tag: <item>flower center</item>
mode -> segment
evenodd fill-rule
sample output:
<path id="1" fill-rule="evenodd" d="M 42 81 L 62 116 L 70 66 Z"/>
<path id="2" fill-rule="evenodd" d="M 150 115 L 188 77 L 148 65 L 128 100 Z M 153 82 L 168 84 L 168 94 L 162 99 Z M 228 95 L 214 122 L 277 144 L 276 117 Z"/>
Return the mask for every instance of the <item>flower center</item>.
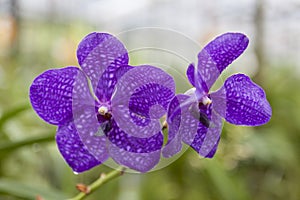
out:
<path id="1" fill-rule="evenodd" d="M 199 103 L 201 103 L 205 106 L 207 106 L 211 104 L 212 102 L 212 101 L 208 96 L 204 96 L 204 98 L 203 96 Z"/>
<path id="2" fill-rule="evenodd" d="M 108 108 L 105 106 L 100 106 L 98 109 L 98 113 L 103 116 L 105 116 L 108 112 Z"/>
<path id="3" fill-rule="evenodd" d="M 103 119 L 106 120 L 110 120 L 112 117 L 111 111 L 109 105 L 100 105 L 102 106 L 98 107 L 97 112 L 98 112 L 97 117 L 99 121 L 99 122 L 103 120 Z"/>
<path id="4" fill-rule="evenodd" d="M 109 105 L 102 105 L 98 108 L 98 110 L 96 106 L 97 112 L 97 117 L 98 121 L 100 124 L 100 126 L 97 133 L 94 135 L 98 136 L 102 136 L 108 133 L 112 128 L 112 116 L 111 111 Z"/>

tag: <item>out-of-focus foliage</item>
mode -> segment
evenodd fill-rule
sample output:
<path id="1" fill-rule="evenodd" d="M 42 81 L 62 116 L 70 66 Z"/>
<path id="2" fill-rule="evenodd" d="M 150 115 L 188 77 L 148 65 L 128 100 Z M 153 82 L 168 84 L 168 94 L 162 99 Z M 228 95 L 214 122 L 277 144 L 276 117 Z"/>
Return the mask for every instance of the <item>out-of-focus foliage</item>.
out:
<path id="1" fill-rule="evenodd" d="M 201 159 L 194 151 L 189 150 L 179 159 L 167 167 L 157 171 L 142 175 L 128 174 L 103 186 L 87 199 L 109 199 L 174 200 L 178 199 L 193 200 L 209 199 L 242 200 L 288 199 L 293 200 L 299 199 L 300 161 L 300 95 L 299 91 L 300 79 L 295 71 L 297 64 L 290 63 L 288 58 L 275 66 L 271 65 L 264 66 L 258 80 L 266 92 L 273 109 L 273 116 L 269 124 L 259 127 L 239 127 L 228 124 L 224 125 L 221 142 L 215 158 L 211 159 Z M 19 27 L 15 27 L 15 23 L 8 23 L 9 28 L 0 24 L 0 33 L 5 34 L 6 38 L 0 37 L 0 153 L 0 200 L 31 199 L 39 195 L 47 199 L 70 197 L 76 194 L 75 183 L 89 183 L 98 178 L 100 173 L 111 171 L 107 166 L 99 166 L 88 172 L 76 176 L 63 160 L 56 147 L 54 140 L 55 127 L 46 124 L 29 108 L 28 89 L 34 77 L 43 71 L 52 67 L 62 67 L 68 65 L 77 65 L 75 54 L 77 44 L 83 36 L 93 30 L 92 26 L 77 22 L 67 26 L 63 24 L 43 21 L 23 21 Z M 2 18 L 0 20 L 11 20 Z M 102 31 L 100 27 L 96 29 Z"/>

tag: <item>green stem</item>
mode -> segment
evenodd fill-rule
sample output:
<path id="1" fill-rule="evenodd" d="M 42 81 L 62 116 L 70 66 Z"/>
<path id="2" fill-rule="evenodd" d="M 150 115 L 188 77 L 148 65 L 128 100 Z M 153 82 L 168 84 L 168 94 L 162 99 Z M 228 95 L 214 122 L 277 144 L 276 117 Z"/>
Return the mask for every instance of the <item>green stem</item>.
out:
<path id="1" fill-rule="evenodd" d="M 23 104 L 25 105 L 21 105 L 10 110 L 4 113 L 0 118 L 0 129 L 2 129 L 4 124 L 9 120 L 15 117 L 22 112 L 25 111 L 31 107 L 27 104 Z"/>
<path id="2" fill-rule="evenodd" d="M 96 181 L 91 184 L 87 186 L 86 185 L 87 189 L 88 192 L 80 192 L 79 194 L 72 198 L 68 199 L 69 200 L 81 200 L 83 199 L 92 193 L 97 189 L 106 183 L 122 175 L 123 175 L 125 169 L 124 167 L 120 167 L 110 172 L 111 173 L 101 175 Z"/>
<path id="3" fill-rule="evenodd" d="M 10 142 L 0 143 L 0 154 L 3 152 L 8 153 L 6 152 L 11 151 L 19 148 L 25 146 L 37 143 L 49 142 L 53 141 L 55 137 L 53 133 L 48 133 L 50 134 L 42 134 L 44 135 L 29 138 L 19 141 Z"/>

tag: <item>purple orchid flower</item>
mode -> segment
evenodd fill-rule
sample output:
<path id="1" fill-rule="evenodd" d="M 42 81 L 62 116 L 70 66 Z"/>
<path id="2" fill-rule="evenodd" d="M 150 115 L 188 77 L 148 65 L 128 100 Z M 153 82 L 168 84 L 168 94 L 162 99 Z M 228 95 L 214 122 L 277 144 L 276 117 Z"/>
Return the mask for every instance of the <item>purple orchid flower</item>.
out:
<path id="1" fill-rule="evenodd" d="M 163 156 L 170 157 L 179 152 L 182 148 L 182 142 L 186 143 L 202 156 L 211 158 L 215 155 L 220 138 L 222 127 L 222 117 L 228 122 L 237 125 L 258 126 L 266 123 L 270 120 L 272 113 L 271 107 L 266 98 L 265 92 L 262 88 L 251 81 L 250 78 L 243 74 L 236 74 L 227 78 L 223 86 L 218 90 L 214 92 L 209 92 L 212 86 L 225 68 L 243 53 L 249 42 L 248 38 L 244 34 L 238 33 L 227 33 L 218 37 L 205 46 L 203 50 L 198 54 L 198 65 L 196 69 L 193 63 L 187 68 L 187 76 L 191 84 L 195 87 L 183 94 L 176 95 L 172 100 L 169 105 L 167 117 L 167 122 L 169 126 L 168 139 L 167 145 L 163 148 Z"/>
<path id="2" fill-rule="evenodd" d="M 77 50 L 77 56 L 80 68 L 71 66 L 59 69 L 52 69 L 44 72 L 34 80 L 30 88 L 30 100 L 34 109 L 41 118 L 50 124 L 57 125 L 56 141 L 60 152 L 74 172 L 82 172 L 102 163 L 110 157 L 117 163 L 141 172 L 149 171 L 159 162 L 163 140 L 159 119 L 165 114 L 170 100 L 174 97 L 175 85 L 173 78 L 162 70 L 152 66 L 146 65 L 134 67 L 128 65 L 128 53 L 122 43 L 112 35 L 105 33 L 90 33 L 80 43 Z"/>

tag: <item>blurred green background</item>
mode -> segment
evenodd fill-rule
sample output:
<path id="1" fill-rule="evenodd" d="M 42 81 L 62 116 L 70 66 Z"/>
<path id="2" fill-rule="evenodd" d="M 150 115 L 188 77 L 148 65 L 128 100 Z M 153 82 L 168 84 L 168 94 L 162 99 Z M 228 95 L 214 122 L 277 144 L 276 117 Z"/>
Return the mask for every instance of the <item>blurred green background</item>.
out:
<path id="1" fill-rule="evenodd" d="M 147 174 L 127 174 L 103 186 L 86 199 L 137 200 L 200 200 L 204 199 L 247 200 L 254 199 L 258 200 L 283 199 L 296 200 L 300 199 L 300 163 L 299 159 L 300 149 L 300 95 L 299 91 L 300 81 L 299 59 L 300 47 L 300 2 L 296 0 L 278 1 L 246 0 L 242 1 L 224 0 L 207 1 L 203 0 L 145 0 L 137 1 L 108 0 L 92 1 L 76 0 L 72 1 L 44 0 L 39 1 L 27 0 L 0 0 L 0 200 L 37 199 L 39 195 L 45 199 L 62 199 L 74 196 L 77 192 L 75 188 L 76 183 L 88 184 L 99 177 L 100 173 L 112 171 L 107 166 L 99 166 L 83 174 L 75 175 L 66 164 L 57 149 L 54 139 L 55 127 L 47 124 L 39 118 L 31 108 L 28 99 L 28 89 L 33 79 L 42 72 L 50 68 L 77 65 L 75 53 L 77 45 L 84 36 L 92 31 L 108 32 L 115 34 L 134 28 L 149 26 L 168 28 L 182 32 L 202 45 L 222 33 L 230 31 L 244 32 L 250 39 L 250 47 L 225 73 L 230 74 L 241 71 L 249 75 L 264 88 L 273 110 L 273 116 L 269 123 L 260 127 L 239 127 L 225 123 L 219 148 L 214 159 L 202 159 L 192 150 L 186 151 L 184 155 L 167 167 Z M 187 66 L 183 66 L 182 74 Z"/>

